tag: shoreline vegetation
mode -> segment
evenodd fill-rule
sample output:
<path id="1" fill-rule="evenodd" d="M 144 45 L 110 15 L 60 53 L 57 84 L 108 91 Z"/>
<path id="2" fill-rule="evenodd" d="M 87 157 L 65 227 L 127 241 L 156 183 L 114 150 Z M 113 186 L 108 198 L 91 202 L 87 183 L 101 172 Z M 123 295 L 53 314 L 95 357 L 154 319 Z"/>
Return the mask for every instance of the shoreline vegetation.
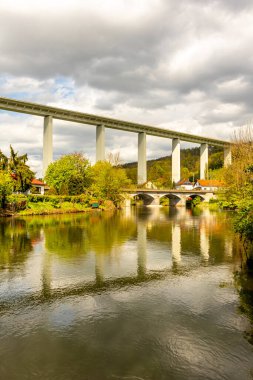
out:
<path id="1" fill-rule="evenodd" d="M 0 150 L 0 216 L 31 215 L 41 215 L 89 212 L 92 208 L 92 203 L 96 203 L 99 210 L 111 210 L 117 208 L 121 208 L 124 197 L 122 193 L 122 188 L 131 188 L 136 181 L 134 179 L 136 175 L 136 167 L 123 167 L 120 163 L 119 154 L 114 155 L 110 154 L 107 161 L 100 161 L 92 166 L 82 153 L 76 153 L 65 155 L 49 165 L 44 179 L 49 188 L 45 195 L 34 194 L 30 184 L 34 175 L 27 164 L 28 155 L 20 155 L 10 146 L 10 157 L 5 156 Z M 235 211 L 234 224 L 235 233 L 238 233 L 245 248 L 246 264 L 253 267 L 253 135 L 252 126 L 239 129 L 239 133 L 235 134 L 232 147 L 232 164 L 227 168 L 222 167 L 221 152 L 210 152 L 210 169 L 207 173 L 207 178 L 221 180 L 225 183 L 225 188 L 219 194 L 216 200 L 212 200 L 208 203 L 202 203 L 196 197 L 192 202 L 192 206 L 201 208 L 208 207 L 212 210 L 222 209 Z M 148 173 L 148 180 L 154 183 L 159 188 L 166 186 L 172 187 L 171 178 L 168 170 L 170 166 L 166 160 L 158 161 L 153 161 Z M 187 174 L 189 178 L 196 175 L 198 168 L 193 166 L 191 173 L 182 168 L 182 174 Z M 193 161 L 197 162 L 195 158 L 196 153 L 194 149 L 181 153 L 190 156 L 193 152 Z M 28 192 L 32 193 L 23 195 Z"/>
<path id="2" fill-rule="evenodd" d="M 2 217 L 17 216 L 48 215 L 70 213 L 80 213 L 89 212 L 94 209 L 93 204 L 96 205 L 95 209 L 101 211 L 112 210 L 116 208 L 112 201 L 108 200 L 98 200 L 88 194 L 84 194 L 79 196 L 36 195 L 36 194 L 25 195 L 21 194 L 14 194 L 7 197 L 5 210 L 1 210 L 0 215 Z"/>

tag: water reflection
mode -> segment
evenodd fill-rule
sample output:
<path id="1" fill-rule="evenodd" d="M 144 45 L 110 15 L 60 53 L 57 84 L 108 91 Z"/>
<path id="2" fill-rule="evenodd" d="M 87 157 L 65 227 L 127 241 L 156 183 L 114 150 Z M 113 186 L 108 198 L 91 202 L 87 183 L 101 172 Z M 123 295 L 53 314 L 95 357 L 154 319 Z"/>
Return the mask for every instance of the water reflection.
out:
<path id="1" fill-rule="evenodd" d="M 172 253 L 172 257 L 175 264 L 176 264 L 180 263 L 181 259 L 181 229 L 180 224 L 176 223 L 177 224 L 172 224 L 172 247 L 171 249 Z"/>
<path id="2" fill-rule="evenodd" d="M 1 220 L 0 225 L 1 248 L 0 255 L 0 378 L 22 379 L 31 378 L 82 379 L 86 377 L 92 380 L 122 378 L 165 379 L 171 378 L 176 379 L 192 378 L 197 379 L 250 379 L 250 365 L 253 351 L 248 347 L 252 334 L 247 320 L 253 320 L 251 284 L 238 268 L 238 246 L 231 231 L 229 214 L 205 211 L 145 207 L 114 213 L 94 213 L 83 215 L 50 216 Z M 20 358 L 13 367 L 13 357 Z M 247 330 L 247 341 L 242 335 Z M 43 362 L 47 363 L 48 373 L 45 369 Z"/>
<path id="3" fill-rule="evenodd" d="M 28 232 L 26 228 L 27 226 L 25 221 L 12 219 L 7 221 L 0 221 L 0 247 L 1 251 L 0 258 L 0 267 L 4 269 L 4 268 L 8 268 L 10 270 L 16 265 L 21 264 L 25 262 L 29 254 L 33 248 L 33 242 L 36 240 L 37 236 L 33 234 L 31 236 Z"/>
<path id="4" fill-rule="evenodd" d="M 121 286 L 165 277 L 170 270 L 174 273 L 183 273 L 202 265 L 214 265 L 220 262 L 231 262 L 233 254 L 233 239 L 231 234 L 223 232 L 227 229 L 227 222 L 225 214 L 221 215 L 205 210 L 197 216 L 195 211 L 182 208 L 135 208 L 131 212 L 105 213 L 95 212 L 91 214 L 81 215 L 51 216 L 6 220 L 0 220 L 1 246 L 0 263 L 2 270 L 0 274 L 3 279 L 6 273 L 17 269 L 22 270 L 22 278 L 17 275 L 15 286 L 11 283 L 8 287 L 8 298 L 27 295 L 44 299 L 73 294 L 113 286 Z"/>

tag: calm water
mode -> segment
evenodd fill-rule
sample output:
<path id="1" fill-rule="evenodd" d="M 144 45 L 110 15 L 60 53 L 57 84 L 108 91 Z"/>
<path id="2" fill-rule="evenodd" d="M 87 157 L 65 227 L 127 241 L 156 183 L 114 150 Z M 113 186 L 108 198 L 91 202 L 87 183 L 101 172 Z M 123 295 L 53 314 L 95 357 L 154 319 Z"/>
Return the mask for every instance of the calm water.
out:
<path id="1" fill-rule="evenodd" d="M 0 220 L 0 379 L 86 380 L 121 379 L 135 380 L 140 379 L 230 379 L 253 379 L 253 351 L 252 338 L 253 304 L 250 280 L 241 273 L 238 243 L 234 240 L 230 225 L 230 215 L 223 213 L 211 213 L 207 210 L 193 214 L 191 210 L 152 207 L 128 210 L 113 214 L 96 212 L 84 215 L 53 216 Z"/>

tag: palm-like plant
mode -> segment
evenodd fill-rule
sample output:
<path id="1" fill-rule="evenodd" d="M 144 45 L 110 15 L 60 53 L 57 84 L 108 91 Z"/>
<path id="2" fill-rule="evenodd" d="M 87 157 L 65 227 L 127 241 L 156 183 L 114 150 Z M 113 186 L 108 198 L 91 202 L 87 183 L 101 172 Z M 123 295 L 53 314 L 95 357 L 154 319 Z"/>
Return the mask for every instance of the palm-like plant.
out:
<path id="1" fill-rule="evenodd" d="M 28 159 L 28 158 L 27 154 L 21 155 L 19 156 L 17 151 L 16 153 L 10 144 L 10 156 L 8 164 L 8 168 L 9 172 L 13 174 L 15 177 L 15 191 L 20 191 L 24 192 L 30 187 L 32 179 L 35 177 L 34 172 L 31 171 L 29 167 L 26 163 Z"/>
<path id="2" fill-rule="evenodd" d="M 8 160 L 7 156 L 4 155 L 0 149 L 0 170 L 6 171 L 8 168 Z"/>

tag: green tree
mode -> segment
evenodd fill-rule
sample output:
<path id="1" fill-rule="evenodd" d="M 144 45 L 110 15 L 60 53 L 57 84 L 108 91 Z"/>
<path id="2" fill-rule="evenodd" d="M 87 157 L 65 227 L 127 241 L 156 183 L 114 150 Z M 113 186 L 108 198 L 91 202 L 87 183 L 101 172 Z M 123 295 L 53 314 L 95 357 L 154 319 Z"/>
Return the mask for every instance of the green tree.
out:
<path id="1" fill-rule="evenodd" d="M 1 208 L 4 209 L 6 205 L 6 200 L 7 196 L 11 194 L 13 190 L 14 182 L 11 177 L 9 173 L 6 172 L 1 170 L 0 173 L 0 198 Z"/>
<path id="2" fill-rule="evenodd" d="M 235 136 L 232 151 L 232 158 L 233 156 L 232 164 L 228 167 L 224 169 L 224 180 L 226 184 L 227 190 L 224 197 L 223 204 L 228 207 L 235 208 L 237 211 L 234 224 L 236 231 L 240 234 L 245 246 L 249 246 L 250 254 L 246 261 L 247 265 L 251 264 L 253 268 L 253 252 L 251 244 L 253 243 L 253 178 L 252 174 L 253 158 L 253 127 L 248 127 L 240 130 L 240 132 Z"/>
<path id="3" fill-rule="evenodd" d="M 7 169 L 8 171 L 8 157 L 3 154 L 1 150 L 0 152 L 0 170 L 6 171 Z"/>
<path id="4" fill-rule="evenodd" d="M 68 195 L 78 195 L 84 192 L 91 183 L 90 163 L 84 156 L 82 153 L 74 153 L 72 154 L 65 155 L 49 165 L 44 179 L 48 185 L 52 187 L 56 190 L 57 194 Z"/>
<path id="5" fill-rule="evenodd" d="M 122 200 L 122 194 L 121 196 L 122 189 L 129 186 L 131 182 L 127 177 L 125 170 L 121 168 L 117 168 L 112 166 L 109 162 L 103 161 L 99 161 L 93 166 L 91 170 L 92 176 L 92 184 L 91 189 L 96 197 L 104 199 L 111 200 L 117 207 Z"/>
<path id="6" fill-rule="evenodd" d="M 24 192 L 28 190 L 30 188 L 32 179 L 36 176 L 35 175 L 34 173 L 29 167 L 26 163 L 28 159 L 28 158 L 27 154 L 26 154 L 19 156 L 17 151 L 16 153 L 12 147 L 11 145 L 10 148 L 10 157 L 8 161 L 8 168 L 9 172 L 15 176 L 14 187 L 14 191 L 19 191 Z"/>
<path id="7" fill-rule="evenodd" d="M 209 169 L 213 170 L 222 168 L 223 166 L 224 156 L 223 158 L 223 153 L 221 150 L 220 152 L 216 152 L 210 155 L 209 160 Z"/>

